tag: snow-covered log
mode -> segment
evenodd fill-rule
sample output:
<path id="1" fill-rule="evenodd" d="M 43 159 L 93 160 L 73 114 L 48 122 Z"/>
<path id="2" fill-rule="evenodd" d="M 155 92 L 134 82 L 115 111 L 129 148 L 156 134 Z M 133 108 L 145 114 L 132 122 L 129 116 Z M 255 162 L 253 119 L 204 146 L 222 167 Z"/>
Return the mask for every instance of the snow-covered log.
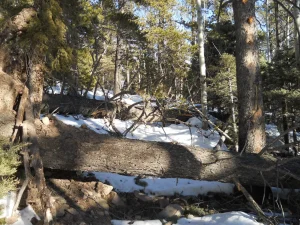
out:
<path id="1" fill-rule="evenodd" d="M 151 142 L 119 138 L 111 136 L 98 134 L 90 130 L 82 128 L 78 128 L 66 125 L 59 121 L 53 120 L 52 124 L 46 126 L 40 123 L 38 130 L 38 137 L 43 161 L 45 167 L 54 169 L 84 171 L 94 171 L 111 172 L 132 175 L 140 175 L 166 177 L 191 178 L 212 181 L 232 182 L 233 176 L 238 177 L 241 183 L 251 185 L 264 185 L 263 177 L 271 185 L 276 185 L 276 159 L 269 155 L 261 157 L 255 154 L 245 154 L 241 156 L 235 152 L 217 151 L 192 147 L 186 147 L 173 143 Z M 296 175 L 299 158 L 291 158 L 277 162 L 282 173 L 288 170 Z M 278 179 L 284 187 L 299 187 L 300 181 L 288 175 L 282 176 L 280 173 Z"/>

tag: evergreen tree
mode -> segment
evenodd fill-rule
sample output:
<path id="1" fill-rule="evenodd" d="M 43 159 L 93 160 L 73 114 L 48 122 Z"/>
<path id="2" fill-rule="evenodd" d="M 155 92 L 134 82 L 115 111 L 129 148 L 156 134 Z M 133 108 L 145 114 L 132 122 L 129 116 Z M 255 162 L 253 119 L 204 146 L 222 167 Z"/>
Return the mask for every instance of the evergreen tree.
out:
<path id="1" fill-rule="evenodd" d="M 0 198 L 1 198 L 8 193 L 7 192 L 15 190 L 17 185 L 18 181 L 15 177 L 15 174 L 17 170 L 17 168 L 20 164 L 18 152 L 23 146 L 21 145 L 16 145 L 11 147 L 8 141 L 1 137 L 0 138 Z"/>

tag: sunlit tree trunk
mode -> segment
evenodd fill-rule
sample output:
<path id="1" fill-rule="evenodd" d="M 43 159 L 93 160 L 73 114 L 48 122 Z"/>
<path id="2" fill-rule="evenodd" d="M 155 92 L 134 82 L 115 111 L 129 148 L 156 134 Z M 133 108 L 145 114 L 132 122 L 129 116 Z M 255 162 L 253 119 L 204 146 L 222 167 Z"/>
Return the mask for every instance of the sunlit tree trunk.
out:
<path id="1" fill-rule="evenodd" d="M 204 17 L 202 9 L 202 4 L 203 4 L 202 0 L 197 0 L 197 15 L 198 31 L 198 35 L 199 55 L 200 75 L 200 81 L 201 87 L 200 85 L 201 91 L 201 98 L 202 112 L 206 117 L 207 115 L 207 94 L 206 73 L 206 68 L 204 50 L 204 29 L 205 31 L 204 22 Z M 203 123 L 202 128 L 206 130 L 208 129 L 208 122 L 204 120 L 203 119 Z"/>
<path id="2" fill-rule="evenodd" d="M 276 41 L 276 53 L 279 49 L 280 45 L 279 30 L 279 23 L 278 25 L 279 21 L 278 22 L 279 17 L 278 13 L 279 11 L 278 4 L 275 0 L 275 29 L 276 35 L 275 33 Z"/>
<path id="3" fill-rule="evenodd" d="M 271 58 L 270 43 L 269 27 L 269 0 L 267 0 L 266 3 L 266 33 L 267 37 L 266 35 L 267 43 L 267 58 L 268 62 L 271 62 Z"/>
<path id="4" fill-rule="evenodd" d="M 295 38 L 294 44 L 295 42 L 295 54 L 297 65 L 300 66 L 300 42 L 299 33 L 298 33 L 300 29 L 300 10 L 298 8 L 294 7 L 294 14 L 295 20 L 294 24 L 295 28 L 294 34 Z M 295 0 L 295 5 L 298 7 L 300 7 L 300 0 Z"/>
<path id="5" fill-rule="evenodd" d="M 265 145 L 265 128 L 263 110 L 262 90 L 259 63 L 259 56 L 256 30 L 255 7 L 255 0 L 242 1 L 240 0 L 234 0 L 233 3 L 234 17 L 236 29 L 236 58 L 237 80 L 238 97 L 239 105 L 238 103 L 239 121 L 239 151 L 243 151 L 255 153 L 259 153 Z"/>
<path id="6" fill-rule="evenodd" d="M 290 48 L 290 17 L 287 12 L 287 19 L 286 34 L 287 34 L 286 41 L 287 48 Z"/>
<path id="7" fill-rule="evenodd" d="M 117 35 L 116 47 L 115 56 L 115 63 L 114 80 L 114 95 L 119 94 L 121 90 L 121 80 L 120 76 L 121 62 L 121 39 L 119 35 Z"/>
<path id="8" fill-rule="evenodd" d="M 231 105 L 232 120 L 234 135 L 235 135 L 235 139 L 234 137 L 236 143 L 235 144 L 235 151 L 238 151 L 238 141 L 237 143 L 238 131 L 236 122 L 235 109 L 234 102 L 234 98 L 233 94 L 231 78 L 228 79 L 229 90 Z"/>
<path id="9" fill-rule="evenodd" d="M 37 63 L 32 65 L 31 64 L 31 69 L 29 71 L 28 81 L 29 97 L 33 107 L 33 112 L 34 118 L 38 118 L 39 120 L 40 115 L 41 107 L 43 92 L 44 76 L 42 66 L 42 64 Z"/>

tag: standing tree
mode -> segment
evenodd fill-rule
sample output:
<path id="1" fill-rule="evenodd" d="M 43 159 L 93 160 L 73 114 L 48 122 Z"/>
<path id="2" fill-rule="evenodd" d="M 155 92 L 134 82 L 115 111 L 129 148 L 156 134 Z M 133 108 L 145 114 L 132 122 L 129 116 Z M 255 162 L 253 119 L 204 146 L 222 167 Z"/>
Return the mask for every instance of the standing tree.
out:
<path id="1" fill-rule="evenodd" d="M 204 17 L 202 9 L 202 4 L 203 4 L 201 0 L 197 0 L 197 9 L 198 35 L 199 55 L 200 72 L 201 98 L 202 112 L 206 117 L 207 115 L 207 93 L 206 74 L 206 68 L 204 50 L 204 29 L 205 31 Z M 208 128 L 208 122 L 204 119 L 202 127 L 205 130 L 209 129 Z"/>
<path id="2" fill-rule="evenodd" d="M 234 0 L 233 5 L 234 17 L 236 29 L 236 60 L 237 82 L 239 106 L 238 105 L 239 119 L 239 151 L 243 151 L 255 153 L 259 153 L 265 145 L 265 130 L 263 110 L 263 105 L 261 81 L 259 62 L 259 57 L 257 45 L 257 37 L 255 21 L 255 0 Z"/>

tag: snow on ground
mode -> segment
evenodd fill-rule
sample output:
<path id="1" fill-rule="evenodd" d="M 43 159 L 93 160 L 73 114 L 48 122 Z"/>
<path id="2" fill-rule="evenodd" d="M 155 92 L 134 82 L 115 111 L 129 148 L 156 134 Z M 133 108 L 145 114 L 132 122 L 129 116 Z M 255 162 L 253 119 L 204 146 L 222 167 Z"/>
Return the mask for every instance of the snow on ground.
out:
<path id="1" fill-rule="evenodd" d="M 201 217 L 196 217 L 191 219 L 183 218 L 179 219 L 175 225 L 263 225 L 263 224 L 256 221 L 254 217 L 250 215 L 243 212 L 230 212 L 226 213 L 223 213 L 211 215 L 209 215 Z M 136 221 L 132 223 L 132 221 L 128 221 L 112 220 L 112 224 L 115 225 L 130 225 L 128 224 L 135 225 L 163 225 L 163 224 L 160 220 L 146 221 Z"/>
<path id="2" fill-rule="evenodd" d="M 109 98 L 113 97 L 113 92 L 108 90 L 104 90 L 104 93 L 102 89 L 97 89 L 95 97 L 96 100 L 100 100 L 104 101 L 105 100 L 105 96 L 107 96 Z M 93 99 L 94 95 L 94 91 L 88 91 L 87 96 L 88 99 Z M 84 91 L 83 92 L 84 94 Z"/>
<path id="3" fill-rule="evenodd" d="M 212 181 L 203 181 L 187 179 L 173 178 L 156 178 L 150 177 L 139 180 L 142 182 L 146 182 L 147 186 L 145 187 L 135 184 L 135 177 L 131 176 L 125 176 L 116 174 L 100 172 L 93 172 L 96 178 L 102 182 L 109 182 L 114 188 L 118 192 L 133 192 L 137 190 L 143 190 L 145 193 L 157 196 L 171 196 L 177 194 L 188 196 L 207 195 L 208 192 L 232 194 L 233 192 L 234 185 L 229 183 L 225 183 Z M 85 172 L 84 175 L 88 175 Z"/>
<path id="4" fill-rule="evenodd" d="M 148 183 L 145 187 L 135 184 L 135 177 L 101 172 L 93 172 L 96 178 L 103 182 L 109 182 L 117 192 L 132 192 L 136 190 L 141 190 L 150 195 L 157 195 L 170 196 L 177 193 L 182 195 L 189 196 L 205 195 L 209 192 L 222 192 L 228 194 L 233 193 L 233 184 L 217 182 L 199 181 L 186 179 L 166 178 L 144 178 L 139 180 Z M 194 117 L 188 121 L 193 127 L 189 127 L 182 124 L 177 125 L 173 124 L 166 127 L 162 127 L 157 124 L 147 125 L 143 124 L 138 126 L 132 131 L 127 134 L 125 138 L 133 139 L 137 139 L 149 141 L 172 142 L 189 146 L 196 146 L 211 149 L 216 145 L 220 137 L 218 133 L 214 131 L 205 131 L 201 130 L 202 122 L 199 118 Z M 229 212 L 227 213 L 217 214 L 201 217 L 197 217 L 190 219 L 182 218 L 177 221 L 177 225 L 211 225 L 216 224 L 229 225 L 260 225 L 261 223 L 256 222 L 254 216 L 241 212 Z M 113 131 L 107 120 L 101 119 L 85 118 L 80 115 L 67 117 L 55 114 L 55 117 L 66 124 L 78 127 L 84 124 L 90 129 L 101 134 L 106 134 Z M 135 221 L 123 221 L 113 220 L 112 225 L 162 225 L 161 220 Z M 123 121 L 115 119 L 114 122 L 115 127 L 122 133 L 133 124 L 133 121 Z M 133 104 L 143 100 L 141 96 L 137 95 L 124 95 L 121 100 L 127 104 Z M 275 137 L 280 135 L 276 125 L 268 124 L 266 127 L 266 131 L 269 137 Z M 104 94 L 102 90 L 96 90 L 96 100 L 105 100 L 106 94 L 110 99 L 113 95 L 112 91 L 105 90 Z M 53 88 L 54 94 L 59 94 L 61 90 L 60 84 Z M 273 192 L 278 192 L 285 197 L 287 190 L 280 190 L 274 188 Z M 94 91 L 88 91 L 87 98 L 93 99 Z M 27 225 L 25 217 L 23 223 L 17 223 L 14 225 Z M 222 146 L 223 150 L 227 150 L 226 146 Z M 88 172 L 83 174 L 87 176 Z M 28 211 L 27 207 L 24 212 Z M 48 93 L 52 93 L 51 89 Z M 211 120 L 215 120 L 212 116 Z M 32 212 L 29 210 L 29 214 Z M 28 213 L 22 213 L 25 215 Z"/>
<path id="5" fill-rule="evenodd" d="M 166 127 L 158 126 L 155 124 L 140 124 L 132 131 L 127 134 L 126 138 L 132 139 L 136 139 L 148 141 L 167 142 L 172 142 L 187 146 L 194 146 L 211 149 L 216 146 L 220 138 L 218 132 L 209 130 L 205 131 L 200 128 L 201 124 L 201 120 L 197 118 L 192 118 L 188 121 L 193 125 L 196 125 L 196 127 L 189 127 L 183 124 L 177 124 L 179 125 L 172 124 Z M 66 117 L 61 115 L 55 115 L 55 117 L 59 120 L 66 124 L 74 126 L 79 127 L 84 124 L 86 124 L 88 128 L 98 133 L 103 134 L 108 134 L 108 131 L 114 132 L 109 123 L 104 119 L 84 118 L 81 116 L 70 116 Z M 114 122 L 115 127 L 122 133 L 134 123 L 134 122 L 130 120 L 126 121 L 115 119 Z M 223 150 L 228 150 L 224 144 L 222 147 Z"/>
<path id="6" fill-rule="evenodd" d="M 40 220 L 39 216 L 37 215 L 31 206 L 32 205 L 28 205 L 27 207 L 22 210 L 18 211 L 18 213 L 20 216 L 16 222 L 11 225 L 32 225 L 31 221 L 34 216 L 37 220 Z"/>
<path id="7" fill-rule="evenodd" d="M 0 199 L 0 218 L 4 218 L 9 217 L 12 215 L 12 211 L 14 206 L 14 204 L 16 197 L 16 193 L 12 191 L 7 194 L 7 195 Z"/>
<path id="8" fill-rule="evenodd" d="M 289 199 L 291 193 L 300 193 L 300 189 L 293 189 L 281 188 L 273 187 L 271 188 L 274 198 L 286 199 L 285 200 Z"/>
<path id="9" fill-rule="evenodd" d="M 278 128 L 275 124 L 266 124 L 265 127 L 266 133 L 268 137 L 270 137 L 275 138 L 280 135 L 280 131 L 279 133 Z"/>

